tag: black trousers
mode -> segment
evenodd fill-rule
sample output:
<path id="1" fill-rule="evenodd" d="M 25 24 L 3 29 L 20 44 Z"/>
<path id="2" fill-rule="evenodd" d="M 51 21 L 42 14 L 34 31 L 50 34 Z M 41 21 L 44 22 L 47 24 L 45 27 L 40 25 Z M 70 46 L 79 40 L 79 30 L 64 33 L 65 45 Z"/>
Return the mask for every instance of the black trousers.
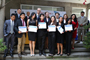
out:
<path id="1" fill-rule="evenodd" d="M 67 36 L 66 39 L 66 53 L 71 53 L 71 46 L 72 34 L 71 32 L 67 32 L 66 35 Z"/>
<path id="2" fill-rule="evenodd" d="M 39 52 L 43 52 L 44 54 L 44 49 L 45 45 L 46 35 L 42 35 L 44 36 L 38 36 L 38 44 Z"/>
<path id="3" fill-rule="evenodd" d="M 48 42 L 49 50 L 50 54 L 55 54 L 55 33 L 53 32 L 49 33 L 48 34 Z"/>
<path id="4" fill-rule="evenodd" d="M 15 36 L 14 34 L 8 34 L 10 35 L 6 36 L 6 43 L 5 44 L 7 48 L 5 51 L 5 54 L 7 54 L 9 49 L 9 43 L 10 45 L 10 53 L 13 53 L 14 42 Z"/>

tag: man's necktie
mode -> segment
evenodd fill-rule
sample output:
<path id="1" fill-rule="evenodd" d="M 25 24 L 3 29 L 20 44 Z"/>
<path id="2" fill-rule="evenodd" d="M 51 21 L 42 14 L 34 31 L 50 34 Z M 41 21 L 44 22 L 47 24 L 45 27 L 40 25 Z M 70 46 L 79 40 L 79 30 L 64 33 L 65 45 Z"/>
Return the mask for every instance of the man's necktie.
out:
<path id="1" fill-rule="evenodd" d="M 24 19 L 23 21 L 23 27 L 24 25 Z"/>

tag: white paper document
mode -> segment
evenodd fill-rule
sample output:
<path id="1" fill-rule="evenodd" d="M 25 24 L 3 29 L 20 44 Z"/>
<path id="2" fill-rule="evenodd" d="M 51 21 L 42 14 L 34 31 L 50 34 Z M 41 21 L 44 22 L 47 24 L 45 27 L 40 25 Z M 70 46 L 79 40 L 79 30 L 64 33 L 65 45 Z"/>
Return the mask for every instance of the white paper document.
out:
<path id="1" fill-rule="evenodd" d="M 64 30 L 61 26 L 58 26 L 57 29 L 61 34 L 65 31 Z"/>
<path id="2" fill-rule="evenodd" d="M 27 31 L 27 27 L 25 26 L 19 26 L 18 29 L 19 27 L 19 31 L 23 32 L 21 33 L 26 33 Z"/>
<path id="3" fill-rule="evenodd" d="M 37 32 L 37 26 L 29 26 L 29 31 L 32 32 Z"/>
<path id="4" fill-rule="evenodd" d="M 46 22 L 39 22 L 39 29 L 46 29 Z"/>
<path id="5" fill-rule="evenodd" d="M 65 31 L 73 30 L 72 24 L 68 25 L 65 25 Z"/>
<path id="6" fill-rule="evenodd" d="M 56 26 L 54 25 L 50 25 L 48 26 L 49 32 L 55 32 L 56 30 Z"/>

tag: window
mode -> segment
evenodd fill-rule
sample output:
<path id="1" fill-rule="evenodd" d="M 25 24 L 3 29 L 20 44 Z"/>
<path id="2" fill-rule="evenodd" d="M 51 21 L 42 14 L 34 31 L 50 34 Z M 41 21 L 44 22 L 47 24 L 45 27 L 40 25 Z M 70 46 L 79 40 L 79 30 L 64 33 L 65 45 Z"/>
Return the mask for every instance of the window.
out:
<path id="1" fill-rule="evenodd" d="M 22 9 L 32 9 L 32 6 L 26 6 L 22 5 Z"/>
<path id="2" fill-rule="evenodd" d="M 28 9 L 37 10 L 37 8 L 42 8 L 40 9 L 45 10 L 56 11 L 64 11 L 65 10 L 64 7 L 58 7 L 46 6 L 35 5 L 31 5 L 21 4 L 21 9 Z"/>
<path id="3" fill-rule="evenodd" d="M 90 8 L 88 11 L 88 18 L 90 22 Z"/>
<path id="4" fill-rule="evenodd" d="M 82 16 L 80 15 L 81 11 L 84 11 L 85 13 L 85 17 L 86 15 L 86 8 L 82 8 L 74 7 L 72 9 L 72 14 L 76 14 L 77 18 L 78 17 Z"/>

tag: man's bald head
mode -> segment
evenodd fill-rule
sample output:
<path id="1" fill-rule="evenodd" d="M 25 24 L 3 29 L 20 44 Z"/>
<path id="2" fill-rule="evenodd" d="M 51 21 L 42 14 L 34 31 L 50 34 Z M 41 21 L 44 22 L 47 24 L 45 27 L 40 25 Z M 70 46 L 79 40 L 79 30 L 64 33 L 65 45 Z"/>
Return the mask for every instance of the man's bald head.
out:
<path id="1" fill-rule="evenodd" d="M 27 12 L 27 16 L 30 16 L 30 12 Z"/>
<path id="2" fill-rule="evenodd" d="M 37 8 L 37 14 L 40 14 L 41 12 L 41 8 Z"/>

